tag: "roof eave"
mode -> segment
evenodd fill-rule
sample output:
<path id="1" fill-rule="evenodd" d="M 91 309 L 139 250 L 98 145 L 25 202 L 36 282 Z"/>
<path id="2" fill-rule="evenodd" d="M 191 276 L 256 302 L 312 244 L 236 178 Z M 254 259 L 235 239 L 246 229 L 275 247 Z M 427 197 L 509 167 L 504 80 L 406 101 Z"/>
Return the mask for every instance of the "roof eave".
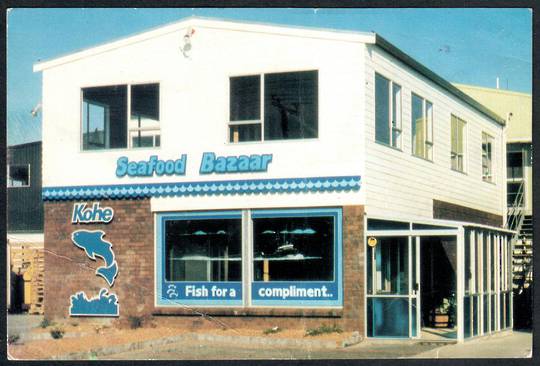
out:
<path id="1" fill-rule="evenodd" d="M 433 82 L 437 85 L 475 109 L 484 115 L 502 126 L 506 126 L 506 121 L 501 117 L 460 90 L 449 82 L 438 75 L 408 55 L 386 40 L 378 34 L 375 34 L 375 44 L 385 51 Z"/>

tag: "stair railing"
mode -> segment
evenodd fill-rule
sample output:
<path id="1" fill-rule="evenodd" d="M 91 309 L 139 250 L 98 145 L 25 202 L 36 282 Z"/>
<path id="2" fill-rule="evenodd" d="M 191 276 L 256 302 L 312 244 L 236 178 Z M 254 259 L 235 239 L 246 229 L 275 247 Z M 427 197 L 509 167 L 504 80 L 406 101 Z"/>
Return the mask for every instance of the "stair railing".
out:
<path id="1" fill-rule="evenodd" d="M 524 196 L 524 182 L 522 181 L 519 187 L 514 201 L 510 207 L 508 207 L 507 215 L 507 219 L 504 227 L 515 232 L 512 237 L 512 242 L 517 242 L 521 237 L 521 232 L 524 220 L 524 212 L 523 208 Z M 532 260 L 527 261 L 523 259 L 522 266 L 522 276 L 517 284 L 518 293 L 521 294 L 528 279 L 529 274 L 532 270 Z"/>

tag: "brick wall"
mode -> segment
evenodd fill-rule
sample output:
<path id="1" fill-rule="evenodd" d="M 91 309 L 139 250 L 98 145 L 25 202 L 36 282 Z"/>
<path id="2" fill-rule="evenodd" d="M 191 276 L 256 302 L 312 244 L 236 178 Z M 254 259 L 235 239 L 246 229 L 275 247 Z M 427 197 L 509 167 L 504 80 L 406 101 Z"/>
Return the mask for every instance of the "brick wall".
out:
<path id="1" fill-rule="evenodd" d="M 88 297 L 96 296 L 102 287 L 109 288 L 105 280 L 95 274 L 95 269 L 104 263 L 99 257 L 95 262 L 88 258 L 83 250 L 75 246 L 71 240 L 71 233 L 76 230 L 103 230 L 106 234 L 104 239 L 112 243 L 119 270 L 118 275 L 111 291 L 118 295 L 121 316 L 140 315 L 152 312 L 153 302 L 153 236 L 153 218 L 150 212 L 150 200 L 122 200 L 100 201 L 101 207 L 112 207 L 115 212 L 114 219 L 108 224 L 71 224 L 73 202 L 45 202 L 44 236 L 45 258 L 45 296 L 44 300 L 45 316 L 53 318 L 68 316 L 70 296 L 79 291 L 85 291 Z"/>
<path id="2" fill-rule="evenodd" d="M 114 220 L 108 224 L 94 224 L 74 225 L 70 223 L 73 202 L 45 203 L 45 249 L 61 255 L 45 254 L 45 316 L 53 318 L 68 316 L 69 296 L 83 289 L 89 296 L 97 295 L 101 287 L 107 287 L 103 279 L 95 275 L 95 269 L 81 268 L 80 264 L 90 265 L 95 268 L 102 264 L 91 260 L 71 242 L 71 233 L 77 229 L 102 230 L 106 232 L 105 239 L 112 243 L 119 269 L 112 291 L 118 295 L 120 308 L 120 325 L 126 324 L 128 315 L 142 316 L 154 322 L 191 328 L 213 327 L 252 328 L 264 329 L 275 326 L 286 328 L 307 328 L 335 324 L 346 330 L 363 330 L 364 319 L 363 276 L 364 255 L 363 246 L 364 206 L 348 206 L 343 208 L 343 268 L 344 310 L 264 308 L 245 309 L 241 308 L 215 309 L 191 307 L 154 308 L 154 244 L 153 217 L 150 211 L 149 200 L 117 200 L 111 201 L 100 201 L 101 207 L 112 207 L 115 211 Z"/>
<path id="3" fill-rule="evenodd" d="M 438 200 L 433 200 L 433 219 L 440 219 L 462 221 L 498 227 L 503 226 L 503 218 L 502 216 L 475 209 Z"/>

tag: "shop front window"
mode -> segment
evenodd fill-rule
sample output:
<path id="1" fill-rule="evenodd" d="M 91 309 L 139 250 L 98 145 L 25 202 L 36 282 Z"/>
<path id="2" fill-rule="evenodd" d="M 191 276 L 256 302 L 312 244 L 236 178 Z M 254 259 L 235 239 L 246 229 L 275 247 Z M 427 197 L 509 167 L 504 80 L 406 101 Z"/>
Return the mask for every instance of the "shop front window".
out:
<path id="1" fill-rule="evenodd" d="M 216 306 L 230 305 L 237 306 L 342 306 L 341 247 L 341 209 L 320 208 L 310 209 L 221 211 L 183 213 L 163 213 L 157 215 L 156 293 L 158 306 L 178 306 L 184 304 Z"/>
<path id="2" fill-rule="evenodd" d="M 241 259 L 241 221 L 237 219 L 219 219 L 217 220 L 173 220 L 166 222 L 166 252 L 165 256 L 166 266 L 166 281 L 241 281 L 242 264 Z"/>
<path id="3" fill-rule="evenodd" d="M 175 213 L 159 215 L 158 233 L 157 244 L 156 273 L 158 305 L 198 304 L 203 305 L 241 305 L 243 296 L 242 287 L 242 217 L 240 212 L 233 211 L 206 213 Z"/>
<path id="4" fill-rule="evenodd" d="M 331 281 L 333 277 L 333 219 L 329 217 L 306 217 L 302 218 L 262 218 L 253 220 L 254 228 L 254 281 Z"/>

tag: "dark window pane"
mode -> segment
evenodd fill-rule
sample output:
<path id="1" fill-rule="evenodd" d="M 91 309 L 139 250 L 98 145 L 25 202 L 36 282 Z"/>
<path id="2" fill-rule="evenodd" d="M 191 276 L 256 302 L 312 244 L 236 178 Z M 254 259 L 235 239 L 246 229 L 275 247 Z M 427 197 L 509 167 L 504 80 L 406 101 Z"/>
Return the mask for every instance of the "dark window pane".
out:
<path id="1" fill-rule="evenodd" d="M 464 312 L 464 337 L 466 338 L 470 338 L 471 336 L 471 297 L 469 296 L 465 296 L 463 300 Z"/>
<path id="2" fill-rule="evenodd" d="M 230 142 L 236 142 L 257 141 L 261 140 L 261 124 L 245 124 L 243 125 L 231 125 L 229 133 L 230 133 Z"/>
<path id="3" fill-rule="evenodd" d="M 375 135 L 376 141 L 382 142 L 390 145 L 389 105 L 389 81 L 385 78 L 377 74 L 376 73 L 375 82 L 375 98 L 376 118 Z"/>
<path id="4" fill-rule="evenodd" d="M 317 71 L 307 71 L 303 72 L 267 74 L 265 74 L 265 117 L 264 121 L 265 125 L 264 136 L 265 140 L 311 138 L 316 138 L 318 135 L 318 75 Z"/>
<path id="5" fill-rule="evenodd" d="M 230 78 L 230 121 L 260 120 L 260 76 L 235 77 Z"/>
<path id="6" fill-rule="evenodd" d="M 488 317 L 489 311 L 489 305 L 490 307 L 489 300 L 489 295 L 483 295 L 484 300 L 483 315 L 484 333 L 489 333 L 490 329 L 489 324 L 489 315 Z"/>
<path id="7" fill-rule="evenodd" d="M 373 219 L 368 219 L 367 225 L 369 230 L 410 230 L 410 224 L 407 222 L 391 221 L 387 220 Z"/>
<path id="8" fill-rule="evenodd" d="M 520 193 L 520 187 L 522 183 L 507 183 L 507 206 L 512 207 L 514 206 L 521 207 L 523 206 L 523 190 L 522 188 Z"/>
<path id="9" fill-rule="evenodd" d="M 9 168 L 8 187 L 23 187 L 30 185 L 29 177 L 30 179 L 29 165 L 10 165 Z"/>
<path id="10" fill-rule="evenodd" d="M 521 151 L 519 152 L 507 152 L 507 178 L 523 178 L 523 155 Z"/>
<path id="11" fill-rule="evenodd" d="M 370 251 L 375 250 L 375 264 L 374 273 L 368 273 L 368 281 L 373 281 L 373 275 L 375 278 L 375 283 L 374 294 L 381 294 L 385 295 L 396 294 L 408 295 L 408 241 L 407 237 L 394 237 L 388 238 L 378 237 L 377 244 L 373 247 L 368 246 L 368 259 L 373 255 Z"/>
<path id="12" fill-rule="evenodd" d="M 241 219 L 216 219 L 214 220 L 179 220 L 166 222 L 166 243 L 165 264 L 166 280 L 171 281 L 240 281 L 242 269 L 241 242 Z"/>
<path id="13" fill-rule="evenodd" d="M 141 120 L 148 119 L 155 120 L 159 120 L 159 84 L 144 84 L 140 85 L 131 85 L 131 118 Z"/>
<path id="14" fill-rule="evenodd" d="M 334 223 L 332 217 L 288 217 L 284 218 L 261 218 L 253 220 L 254 228 L 254 281 L 332 281 L 334 276 Z"/>
<path id="15" fill-rule="evenodd" d="M 132 146 L 135 147 L 153 147 L 154 145 L 154 140 L 153 136 L 137 136 L 132 138 Z M 155 145 L 158 146 L 160 145 Z"/>
<path id="16" fill-rule="evenodd" d="M 82 115 L 83 145 L 83 150 L 103 149 L 114 148 L 123 148 L 127 147 L 127 86 L 123 85 L 118 86 L 96 87 L 82 89 L 83 95 Z"/>

